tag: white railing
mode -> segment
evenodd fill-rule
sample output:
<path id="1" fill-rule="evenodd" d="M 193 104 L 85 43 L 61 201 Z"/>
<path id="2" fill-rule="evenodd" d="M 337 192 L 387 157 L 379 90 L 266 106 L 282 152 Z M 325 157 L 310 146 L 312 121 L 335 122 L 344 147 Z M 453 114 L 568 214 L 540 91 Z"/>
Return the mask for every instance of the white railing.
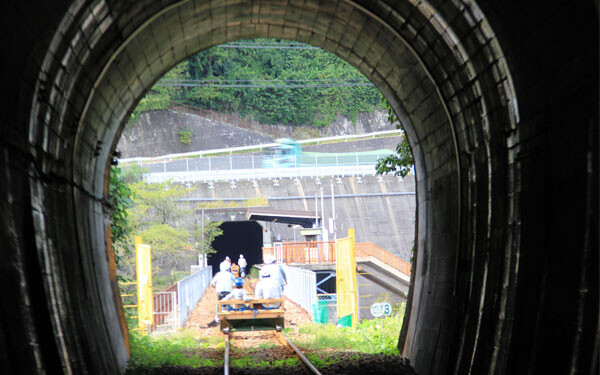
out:
<path id="1" fill-rule="evenodd" d="M 154 293 L 153 300 L 153 332 L 159 333 L 174 332 L 179 326 L 179 319 L 177 299 L 177 291 L 170 291 L 168 292 L 160 292 Z"/>
<path id="2" fill-rule="evenodd" d="M 322 167 L 277 168 L 251 169 L 241 169 L 225 170 L 178 172 L 154 173 L 145 174 L 144 178 L 147 183 L 160 183 L 170 180 L 174 182 L 186 183 L 224 181 L 256 180 L 261 179 L 267 179 L 276 180 L 285 178 L 322 177 L 332 176 L 335 177 L 346 177 L 372 175 L 376 174 L 375 166 L 373 165 L 330 166 Z"/>
<path id="3" fill-rule="evenodd" d="M 283 268 L 287 278 L 287 284 L 284 288 L 284 294 L 290 299 L 302 307 L 313 317 L 313 305 L 317 303 L 316 284 L 316 273 L 311 271 L 298 268 L 281 265 Z"/>
<path id="4" fill-rule="evenodd" d="M 212 275 L 212 267 L 209 266 L 201 269 L 189 276 L 177 282 L 179 309 L 179 325 L 182 326 L 190 313 L 194 308 L 204 294 L 209 285 Z"/>
<path id="5" fill-rule="evenodd" d="M 120 164 L 161 161 L 189 157 L 207 156 L 217 154 L 230 153 L 230 154 L 243 151 L 261 151 L 270 148 L 279 146 L 279 143 L 271 143 L 266 144 L 247 146 L 199 151 L 184 153 L 170 154 L 154 157 L 142 157 L 119 159 Z M 381 136 L 398 136 L 402 135 L 402 130 L 385 130 L 387 131 L 382 131 L 356 135 L 347 135 L 327 137 L 295 141 L 300 144 L 310 144 L 314 143 L 319 144 L 323 142 L 329 142 L 339 140 L 343 140 L 345 141 L 352 140 L 373 138 Z"/>

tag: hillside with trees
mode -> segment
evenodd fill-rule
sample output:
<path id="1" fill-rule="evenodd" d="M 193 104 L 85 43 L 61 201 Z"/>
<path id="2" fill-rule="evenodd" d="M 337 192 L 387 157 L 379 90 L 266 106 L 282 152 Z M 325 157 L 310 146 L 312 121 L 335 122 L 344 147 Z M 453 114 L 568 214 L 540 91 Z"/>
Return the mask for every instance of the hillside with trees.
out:
<path id="1" fill-rule="evenodd" d="M 327 126 L 339 116 L 345 116 L 355 121 L 359 112 L 371 112 L 376 109 L 384 109 L 381 94 L 359 71 L 338 57 L 321 49 L 297 42 L 269 39 L 255 39 L 221 45 L 202 51 L 170 70 L 148 93 L 138 106 L 132 116 L 132 124 L 141 112 L 156 109 L 165 109 L 171 104 L 186 104 L 210 110 L 228 113 L 238 113 L 243 117 L 248 116 L 263 124 L 311 125 L 317 127 Z"/>

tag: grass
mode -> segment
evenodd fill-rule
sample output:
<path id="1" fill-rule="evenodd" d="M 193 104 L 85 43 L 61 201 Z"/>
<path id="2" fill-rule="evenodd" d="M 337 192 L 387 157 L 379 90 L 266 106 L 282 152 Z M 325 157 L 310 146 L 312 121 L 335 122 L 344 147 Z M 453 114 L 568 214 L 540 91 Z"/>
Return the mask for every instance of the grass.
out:
<path id="1" fill-rule="evenodd" d="M 306 335 L 304 339 L 299 339 L 298 343 L 304 347 L 312 349 L 323 349 L 327 348 L 334 349 L 350 350 L 370 354 L 380 353 L 392 355 L 398 355 L 397 342 L 402 324 L 404 313 L 404 306 L 400 306 L 392 316 L 383 318 L 368 320 L 363 320 L 356 328 L 348 327 L 338 327 L 332 324 L 325 325 L 313 323 L 300 327 L 299 333 Z"/>
<path id="2" fill-rule="evenodd" d="M 292 367 L 299 366 L 299 362 L 297 358 L 294 357 L 280 360 L 271 360 L 267 361 L 263 360 L 259 362 L 257 362 L 255 357 L 251 355 L 248 355 L 243 357 L 235 359 L 230 360 L 230 367 L 247 368 L 254 368 L 259 367 L 259 368 L 282 367 Z"/>
<path id="3" fill-rule="evenodd" d="M 142 335 L 136 332 L 130 332 L 130 345 L 131 357 L 128 368 L 127 374 L 142 374 L 149 368 L 164 366 L 208 367 L 222 366 L 222 360 L 220 363 L 213 360 L 199 357 L 196 352 L 211 347 L 211 343 L 207 340 L 200 340 L 194 337 L 192 333 L 185 332 L 167 336 L 159 336 L 155 337 Z"/>
<path id="4" fill-rule="evenodd" d="M 339 359 L 329 357 L 324 349 L 332 349 L 333 351 L 348 350 L 356 352 L 357 357 L 360 353 L 398 355 L 397 342 L 403 319 L 405 305 L 393 306 L 393 314 L 388 317 L 361 321 L 357 328 L 347 327 L 338 327 L 332 324 L 325 325 L 312 323 L 301 326 L 298 331 L 300 337 L 292 340 L 298 345 L 311 351 L 307 356 L 314 365 L 321 368 L 336 363 Z M 215 336 L 205 337 L 198 337 L 198 333 L 184 330 L 176 334 L 164 336 L 145 336 L 135 332 L 130 332 L 130 345 L 131 355 L 127 375 L 145 374 L 153 368 L 164 366 L 209 367 L 219 367 L 223 365 L 223 360 L 204 359 L 201 354 L 203 350 L 214 350 L 221 351 L 225 348 L 223 338 Z M 232 359 L 231 366 L 241 368 L 257 368 L 299 366 L 296 358 L 280 360 L 257 361 L 253 353 L 278 346 L 268 341 L 247 349 L 247 355 L 236 359 Z"/>

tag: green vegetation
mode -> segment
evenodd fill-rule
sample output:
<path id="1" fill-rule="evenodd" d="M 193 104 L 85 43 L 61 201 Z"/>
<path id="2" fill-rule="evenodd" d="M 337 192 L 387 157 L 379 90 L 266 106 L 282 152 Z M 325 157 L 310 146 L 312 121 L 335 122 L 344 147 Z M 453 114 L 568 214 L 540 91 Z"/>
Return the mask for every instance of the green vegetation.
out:
<path id="1" fill-rule="evenodd" d="M 379 159 L 375 167 L 378 175 L 390 173 L 394 173 L 394 175 L 404 177 L 408 174 L 414 165 L 414 161 L 411 149 L 406 136 L 404 136 L 401 143 L 396 146 L 396 153 L 383 158 Z M 393 124 L 399 129 L 403 128 L 397 116 L 388 102 L 383 97 L 382 100 L 388 112 L 388 121 Z"/>
<path id="2" fill-rule="evenodd" d="M 316 323 L 304 326 L 299 329 L 299 333 L 304 334 L 308 334 L 308 338 L 303 341 L 298 341 L 298 344 L 311 349 L 322 349 L 327 348 L 351 350 L 364 353 L 380 353 L 392 355 L 398 355 L 397 342 L 402 324 L 404 313 L 404 303 L 399 306 L 392 309 L 395 311 L 391 316 L 383 318 L 361 321 L 357 328 L 345 327 L 337 327 L 331 324 L 321 325 Z"/>
<path id="3" fill-rule="evenodd" d="M 359 112 L 370 112 L 377 108 L 383 109 L 379 91 L 357 70 L 333 54 L 295 42 L 269 39 L 257 39 L 240 42 L 247 46 L 270 46 L 270 48 L 232 48 L 231 44 L 207 49 L 191 57 L 171 70 L 153 87 L 136 108 L 131 119 L 134 124 L 141 112 L 158 109 L 166 109 L 169 103 L 181 103 L 226 113 L 238 113 L 244 117 L 248 116 L 264 124 L 308 124 L 317 127 L 328 126 L 338 115 L 349 116 L 354 122 Z M 292 45 L 299 48 L 283 48 Z"/>
<path id="4" fill-rule="evenodd" d="M 150 93 L 141 99 L 131 116 L 129 123 L 134 124 L 136 123 L 140 114 L 147 111 L 154 110 L 162 110 L 167 109 L 172 99 L 177 96 L 178 89 L 175 87 L 154 85 Z M 187 61 L 184 61 L 166 73 L 163 79 L 179 79 L 186 76 L 188 68 Z"/>
<path id="5" fill-rule="evenodd" d="M 296 357 L 278 360 L 271 360 L 267 361 L 263 360 L 257 362 L 256 358 L 252 354 L 239 358 L 230 360 L 230 365 L 232 368 L 236 367 L 240 368 L 263 367 L 261 368 L 282 367 L 293 367 L 301 365 L 299 361 Z"/>
<path id="6" fill-rule="evenodd" d="M 259 277 L 259 269 L 256 267 L 254 266 L 253 265 L 247 275 L 249 279 L 258 279 Z"/>
<path id="7" fill-rule="evenodd" d="M 191 129 L 189 128 L 185 128 L 178 131 L 179 137 L 180 142 L 184 144 L 191 144 L 192 136 L 193 138 L 193 133 Z"/>
<path id="8" fill-rule="evenodd" d="M 403 319 L 405 303 L 393 305 L 393 316 L 359 322 L 358 328 L 344 327 L 337 327 L 333 325 L 308 324 L 301 327 L 298 331 L 300 338 L 291 338 L 299 347 L 315 351 L 306 355 L 316 367 L 323 367 L 336 363 L 339 359 L 328 355 L 323 349 L 344 350 L 354 351 L 357 358 L 360 353 L 398 355 L 397 342 Z M 176 334 L 164 336 L 143 336 L 135 332 L 130 332 L 130 340 L 131 358 L 127 374 L 142 374 L 150 368 L 164 366 L 209 367 L 222 366 L 223 360 L 214 360 L 203 358 L 202 352 L 218 351 L 217 358 L 221 358 L 224 347 L 223 339 L 217 336 L 201 337 L 196 333 L 184 330 Z M 275 367 L 298 366 L 298 362 L 295 358 L 280 360 L 258 361 L 254 354 L 278 346 L 269 341 L 252 348 L 244 348 L 246 356 L 231 360 L 231 366 L 247 368 L 252 367 Z M 235 340 L 232 344 L 232 350 L 235 350 Z M 286 333 L 290 334 L 290 329 L 285 329 Z"/>
<path id="9" fill-rule="evenodd" d="M 184 332 L 176 335 L 162 336 L 151 336 L 141 335 L 136 332 L 130 332 L 129 336 L 131 356 L 128 369 L 126 374 L 144 374 L 146 370 L 153 367 L 168 366 L 204 367 L 209 366 L 222 366 L 223 361 L 218 362 L 198 356 L 197 351 L 203 349 L 207 349 L 211 346 L 210 342 L 205 341 L 194 338 L 190 333 Z"/>
<path id="10" fill-rule="evenodd" d="M 125 257 L 130 257 L 132 253 L 132 248 L 129 243 L 128 238 L 132 232 L 132 228 L 129 222 L 129 214 L 133 204 L 133 193 L 130 187 L 126 182 L 123 171 L 117 167 L 112 167 L 109 182 L 109 196 L 108 200 L 110 204 L 110 221 L 111 239 L 113 247 L 114 256 L 117 267 L 121 266 L 125 261 Z M 119 275 L 120 280 L 125 280 L 124 276 Z"/>
<path id="11" fill-rule="evenodd" d="M 223 232 L 219 227 L 220 223 L 207 220 L 203 223 L 197 223 L 193 220 L 186 220 L 195 224 L 183 225 L 185 216 L 193 215 L 193 210 L 182 210 L 176 202 L 191 191 L 183 186 L 169 182 L 158 184 L 147 184 L 139 180 L 144 170 L 134 165 L 129 170 L 113 169 L 109 186 L 111 209 L 111 229 L 115 258 L 119 277 L 122 281 L 135 279 L 135 263 L 134 236 L 139 235 L 145 243 L 152 247 L 153 276 L 154 290 L 159 291 L 189 274 L 188 265 L 195 264 L 198 253 L 209 254 L 216 252 L 211 245 L 213 240 Z"/>

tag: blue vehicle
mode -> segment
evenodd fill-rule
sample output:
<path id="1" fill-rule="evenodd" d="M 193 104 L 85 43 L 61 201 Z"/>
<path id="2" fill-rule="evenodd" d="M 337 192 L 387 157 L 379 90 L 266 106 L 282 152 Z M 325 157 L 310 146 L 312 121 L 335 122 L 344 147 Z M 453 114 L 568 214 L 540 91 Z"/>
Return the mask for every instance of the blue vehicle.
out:
<path id="1" fill-rule="evenodd" d="M 302 152 L 301 145 L 292 139 L 288 138 L 283 138 L 276 141 L 279 145 L 274 149 L 269 157 L 263 160 L 263 168 L 286 168 L 300 166 L 301 162 Z"/>
<path id="2" fill-rule="evenodd" d="M 367 151 L 335 153 L 311 152 L 303 152 L 300 144 L 292 139 L 288 138 L 283 138 L 276 141 L 279 145 L 272 150 L 270 156 L 264 159 L 262 164 L 263 168 L 280 168 L 301 167 L 365 165 L 375 164 L 379 159 L 395 153 L 395 151 L 388 149 L 380 149 Z"/>

